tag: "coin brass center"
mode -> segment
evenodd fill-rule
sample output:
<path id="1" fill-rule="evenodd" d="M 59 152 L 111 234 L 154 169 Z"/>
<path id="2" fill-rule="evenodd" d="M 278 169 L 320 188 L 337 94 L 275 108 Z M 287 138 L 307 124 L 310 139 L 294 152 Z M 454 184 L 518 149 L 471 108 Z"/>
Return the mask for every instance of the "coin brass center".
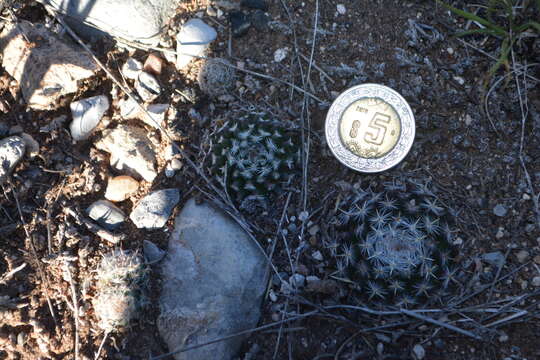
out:
<path id="1" fill-rule="evenodd" d="M 400 137 L 401 127 L 401 122 L 399 116 L 393 107 L 382 99 L 374 97 L 364 97 L 350 104 L 344 112 L 340 120 L 340 134 L 341 140 L 345 147 L 353 153 L 364 158 L 379 158 L 385 155 L 391 151 L 397 143 Z"/>

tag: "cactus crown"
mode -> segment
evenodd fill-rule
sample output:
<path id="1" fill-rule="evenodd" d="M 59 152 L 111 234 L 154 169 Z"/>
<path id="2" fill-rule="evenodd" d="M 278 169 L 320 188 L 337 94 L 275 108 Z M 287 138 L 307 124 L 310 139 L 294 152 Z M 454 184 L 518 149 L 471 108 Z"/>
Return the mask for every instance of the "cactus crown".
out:
<path id="1" fill-rule="evenodd" d="M 401 184 L 394 183 L 386 184 L 381 192 L 370 190 L 355 190 L 340 202 L 339 209 L 334 221 L 337 238 L 342 245 L 332 247 L 332 252 L 337 258 L 337 267 L 340 276 L 350 279 L 361 292 L 367 295 L 368 300 L 378 300 L 384 303 L 405 307 L 410 307 L 426 300 L 438 299 L 445 294 L 452 283 L 457 281 L 457 268 L 455 264 L 456 249 L 452 245 L 453 233 L 451 227 L 453 217 L 426 185 L 412 182 Z"/>
<path id="2" fill-rule="evenodd" d="M 147 274 L 141 258 L 138 254 L 129 251 L 115 250 L 105 255 L 97 269 L 97 282 L 96 289 L 97 293 L 94 302 L 95 313 L 99 320 L 99 326 L 106 331 L 110 331 L 129 326 L 131 320 L 137 317 L 139 309 L 145 305 L 146 301 L 146 297 L 144 293 L 147 281 Z"/>
<path id="3" fill-rule="evenodd" d="M 228 189 L 237 199 L 242 199 L 249 195 L 265 195 L 278 189 L 281 184 L 290 182 L 294 176 L 300 157 L 299 148 L 284 128 L 276 121 L 269 120 L 266 114 L 250 114 L 239 119 L 228 122 L 215 137 L 212 152 L 212 164 L 213 172 L 223 178 Z"/>

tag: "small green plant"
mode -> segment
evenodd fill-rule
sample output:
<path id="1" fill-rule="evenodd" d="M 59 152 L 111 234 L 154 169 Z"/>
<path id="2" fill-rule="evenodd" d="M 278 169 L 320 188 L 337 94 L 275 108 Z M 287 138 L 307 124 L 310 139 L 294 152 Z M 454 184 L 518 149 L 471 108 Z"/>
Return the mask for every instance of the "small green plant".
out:
<path id="1" fill-rule="evenodd" d="M 540 0 L 527 0 L 523 1 L 511 0 L 488 0 L 484 10 L 485 16 L 481 16 L 452 6 L 440 0 L 435 1 L 448 9 L 455 14 L 478 24 L 481 28 L 464 31 L 456 35 L 461 37 L 476 34 L 482 34 L 492 36 L 502 40 L 501 49 L 496 62 L 489 71 L 487 80 L 488 82 L 503 64 L 508 70 L 510 68 L 509 61 L 509 56 L 512 49 L 521 38 L 526 31 L 531 30 L 540 33 L 540 22 L 528 19 L 526 18 L 532 14 L 537 14 L 537 18 L 540 17 Z"/>
<path id="2" fill-rule="evenodd" d="M 107 333 L 130 325 L 131 320 L 138 317 L 138 311 L 146 304 L 146 297 L 144 293 L 146 287 L 147 277 L 146 271 L 141 258 L 138 254 L 129 251 L 115 250 L 105 255 L 97 269 L 97 273 L 96 296 L 93 302 L 96 315 L 99 321 L 99 326 Z"/>
<path id="3" fill-rule="evenodd" d="M 386 184 L 381 192 L 375 192 L 371 190 L 356 190 L 346 195 L 339 204 L 338 212 L 334 220 L 337 241 L 330 248 L 332 253 L 337 259 L 337 268 L 338 276 L 351 282 L 361 294 L 365 294 L 368 300 L 386 304 L 409 307 L 431 300 L 442 298 L 457 279 L 457 268 L 454 260 L 457 250 L 453 247 L 452 218 L 451 214 L 439 201 L 433 192 L 424 184 L 409 182 L 403 184 L 395 183 Z"/>
<path id="4" fill-rule="evenodd" d="M 278 190 L 284 184 L 290 183 L 296 172 L 300 157 L 300 151 L 291 134 L 276 121 L 269 119 L 268 114 L 257 114 L 253 113 L 236 120 L 231 120 L 223 126 L 214 138 L 212 153 L 212 171 L 222 179 L 231 196 L 240 201 L 250 195 L 267 195 Z"/>

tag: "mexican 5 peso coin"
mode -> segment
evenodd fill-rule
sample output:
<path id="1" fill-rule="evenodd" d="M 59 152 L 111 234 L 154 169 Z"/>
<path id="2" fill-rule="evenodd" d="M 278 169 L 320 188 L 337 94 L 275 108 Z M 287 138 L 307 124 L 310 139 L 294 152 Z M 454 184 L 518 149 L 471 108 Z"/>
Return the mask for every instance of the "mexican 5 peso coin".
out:
<path id="1" fill-rule="evenodd" d="M 411 148 L 415 137 L 415 119 L 411 108 L 404 98 L 393 89 L 379 84 L 363 84 L 351 88 L 340 94 L 332 104 L 326 118 L 325 129 L 327 143 L 335 157 L 342 163 L 350 168 L 360 172 L 369 173 L 382 172 L 396 165 L 403 160 Z"/>

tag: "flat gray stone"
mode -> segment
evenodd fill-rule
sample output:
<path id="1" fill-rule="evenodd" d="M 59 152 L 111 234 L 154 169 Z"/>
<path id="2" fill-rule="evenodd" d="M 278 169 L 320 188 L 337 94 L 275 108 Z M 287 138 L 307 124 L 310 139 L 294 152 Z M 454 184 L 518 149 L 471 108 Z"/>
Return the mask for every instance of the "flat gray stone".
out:
<path id="1" fill-rule="evenodd" d="M 501 204 L 497 204 L 493 209 L 493 213 L 497 216 L 502 217 L 506 216 L 507 212 L 507 210 L 505 206 Z"/>
<path id="2" fill-rule="evenodd" d="M 148 138 L 145 130 L 140 128 L 123 124 L 119 124 L 115 129 L 110 129 L 103 131 L 103 138 L 96 142 L 96 148 L 111 153 L 111 164 L 119 170 L 126 170 L 129 172 L 133 172 L 141 176 L 146 181 L 152 182 L 157 175 L 155 168 L 155 152 L 152 144 Z"/>
<path id="3" fill-rule="evenodd" d="M 75 1 L 59 0 L 40 0 L 43 4 L 48 4 L 61 13 L 67 15 L 66 19 L 75 29 L 81 35 L 88 38 L 107 35 L 152 45 L 157 45 L 164 28 L 180 2 L 179 0 L 79 0 Z"/>
<path id="4" fill-rule="evenodd" d="M 70 130 L 73 140 L 78 141 L 87 139 L 92 133 L 105 113 L 109 108 L 110 104 L 108 98 L 103 95 L 99 95 L 75 101 L 70 104 L 70 107 L 73 119 L 70 125 Z"/>
<path id="5" fill-rule="evenodd" d="M 200 19 L 191 19 L 184 24 L 181 30 L 177 35 L 177 61 L 176 65 L 177 69 L 183 69 L 194 59 L 198 56 L 203 56 L 210 43 L 216 39 L 217 33 L 214 28 L 208 25 Z"/>
<path id="6" fill-rule="evenodd" d="M 492 252 L 484 254 L 481 256 L 482 260 L 492 265 L 497 267 L 501 267 L 504 263 L 505 261 L 505 257 L 503 253 L 499 251 L 495 252 Z"/>
<path id="7" fill-rule="evenodd" d="M 21 21 L 16 24 L 6 23 L 0 37 L 0 47 L 2 54 L 2 66 L 20 85 L 23 98 L 32 109 L 47 110 L 55 108 L 59 98 L 65 95 L 76 92 L 79 88 L 78 81 L 93 76 L 98 67 L 91 57 L 81 49 L 61 40 L 42 25 L 34 25 L 26 21 Z"/>
<path id="8" fill-rule="evenodd" d="M 187 203 L 175 220 L 175 229 L 169 240 L 167 255 L 163 261 L 162 268 L 163 285 L 160 300 L 161 313 L 157 323 L 161 335 L 171 350 L 202 343 L 255 327 L 259 319 L 262 297 L 267 285 L 267 262 L 262 253 L 241 227 L 227 215 L 205 203 L 198 206 L 192 198 Z M 236 355 L 245 337 L 234 338 L 175 355 L 175 360 L 230 360 Z"/>
<path id="9" fill-rule="evenodd" d="M 17 136 L 12 136 L 7 138 L 0 140 L 0 185 L 4 182 L 9 174 L 18 162 L 23 156 L 25 152 L 25 142 L 21 137 Z"/>
<path id="10" fill-rule="evenodd" d="M 162 250 L 156 245 L 148 240 L 144 240 L 143 243 L 143 251 L 145 259 L 148 263 L 156 263 L 158 262 L 165 256 L 166 252 Z"/>
<path id="11" fill-rule="evenodd" d="M 163 227 L 169 218 L 174 208 L 177 204 L 180 198 L 180 194 L 178 189 L 165 189 L 155 191 L 147 195 L 139 202 L 130 215 L 130 218 L 138 228 L 155 229 Z"/>
<path id="12" fill-rule="evenodd" d="M 86 211 L 89 217 L 105 228 L 111 230 L 118 228 L 125 220 L 125 215 L 122 210 L 117 207 L 111 202 L 107 200 L 98 200 L 89 206 Z"/>

